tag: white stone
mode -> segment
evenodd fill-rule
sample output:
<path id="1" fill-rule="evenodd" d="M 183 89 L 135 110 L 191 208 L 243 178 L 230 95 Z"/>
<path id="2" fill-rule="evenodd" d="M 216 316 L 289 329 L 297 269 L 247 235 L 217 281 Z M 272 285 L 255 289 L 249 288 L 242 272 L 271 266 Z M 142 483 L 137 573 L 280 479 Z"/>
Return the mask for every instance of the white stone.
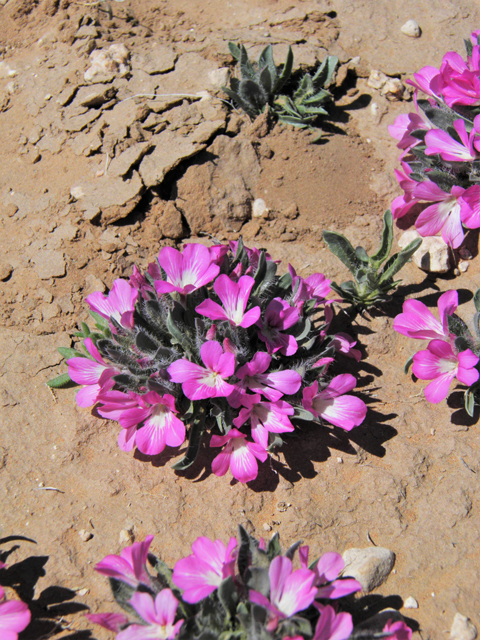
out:
<path id="1" fill-rule="evenodd" d="M 220 89 L 224 86 L 228 86 L 228 84 L 230 77 L 230 69 L 225 67 L 216 69 L 209 72 L 208 77 L 210 84 L 216 89 Z"/>
<path id="2" fill-rule="evenodd" d="M 408 596 L 404 602 L 404 608 L 407 609 L 418 609 L 418 602 L 412 596 Z"/>
<path id="3" fill-rule="evenodd" d="M 126 528 L 121 530 L 119 536 L 119 540 L 120 544 L 125 545 L 129 545 L 133 544 L 135 537 L 133 531 L 134 530 L 130 528 Z"/>
<path id="4" fill-rule="evenodd" d="M 469 266 L 469 262 L 465 260 L 458 262 L 458 268 L 460 272 L 464 273 L 468 270 Z"/>
<path id="5" fill-rule="evenodd" d="M 254 201 L 252 207 L 252 218 L 258 218 L 267 217 L 269 211 L 264 200 L 259 198 Z"/>
<path id="6" fill-rule="evenodd" d="M 474 624 L 470 620 L 469 618 L 457 612 L 454 618 L 450 633 L 450 640 L 475 640 L 477 637 L 477 630 Z"/>
<path id="7" fill-rule="evenodd" d="M 86 542 L 93 538 L 93 534 L 90 532 L 83 529 L 82 529 L 78 531 L 78 534 L 82 541 Z"/>
<path id="8" fill-rule="evenodd" d="M 415 265 L 425 271 L 435 273 L 445 273 L 449 271 L 451 267 L 450 260 L 450 250 L 448 246 L 441 237 L 425 237 L 419 249 L 412 255 L 412 260 Z M 421 237 L 419 233 L 415 230 L 409 230 L 402 235 L 398 241 L 399 247 L 404 248 L 415 239 Z"/>
<path id="9" fill-rule="evenodd" d="M 373 68 L 367 81 L 368 86 L 378 90 L 382 89 L 389 79 L 387 75 L 380 71 Z"/>
<path id="10" fill-rule="evenodd" d="M 408 36 L 413 38 L 417 38 L 421 36 L 421 31 L 418 23 L 414 20 L 409 20 L 401 27 L 400 31 L 404 34 Z"/>
<path id="11" fill-rule="evenodd" d="M 363 592 L 368 593 L 383 583 L 387 578 L 393 568 L 395 561 L 395 554 L 386 548 L 376 547 L 361 549 L 354 548 L 346 550 L 342 557 L 345 563 L 345 568 L 342 576 L 355 578 L 362 586 Z"/>

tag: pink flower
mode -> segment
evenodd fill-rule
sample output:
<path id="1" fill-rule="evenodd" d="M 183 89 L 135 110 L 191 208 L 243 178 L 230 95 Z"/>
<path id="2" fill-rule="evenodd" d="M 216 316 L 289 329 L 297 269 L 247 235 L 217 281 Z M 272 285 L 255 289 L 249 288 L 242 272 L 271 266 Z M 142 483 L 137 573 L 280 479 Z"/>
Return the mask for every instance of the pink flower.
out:
<path id="1" fill-rule="evenodd" d="M 336 352 L 340 352 L 354 359 L 358 362 L 361 360 L 361 352 L 353 347 L 358 343 L 352 337 L 345 333 L 340 332 L 334 335 L 330 345 L 334 347 Z"/>
<path id="2" fill-rule="evenodd" d="M 464 119 L 457 119 L 453 125 L 461 141 L 461 144 L 455 140 L 446 132 L 439 129 L 433 129 L 427 132 L 425 139 L 426 146 L 425 155 L 434 155 L 439 154 L 443 160 L 458 162 L 470 162 L 476 160 L 478 155 L 475 150 L 474 145 L 474 141 L 476 133 L 475 128 L 467 135 Z"/>
<path id="3" fill-rule="evenodd" d="M 401 149 L 408 150 L 419 144 L 421 140 L 411 135 L 412 132 L 419 130 L 429 130 L 433 126 L 423 112 L 418 107 L 416 92 L 414 98 L 416 113 L 402 114 L 397 117 L 393 125 L 388 126 L 388 130 L 391 136 L 399 141 L 397 147 Z"/>
<path id="4" fill-rule="evenodd" d="M 143 542 L 135 542 L 132 546 L 124 548 L 119 555 L 108 555 L 96 565 L 95 570 L 108 577 L 114 578 L 130 585 L 135 588 L 140 584 L 150 585 L 150 577 L 146 569 L 146 564 L 149 548 L 154 536 L 149 534 Z"/>
<path id="5" fill-rule="evenodd" d="M 292 277 L 292 286 L 294 293 L 292 304 L 298 308 L 302 307 L 304 302 L 315 298 L 317 306 L 323 302 L 331 289 L 330 285 L 331 281 L 327 279 L 323 274 L 319 273 L 312 274 L 305 279 L 297 276 L 295 269 L 289 264 L 289 271 Z"/>
<path id="6" fill-rule="evenodd" d="M 321 417 L 334 425 L 344 429 L 349 430 L 361 424 L 366 416 L 367 408 L 364 402 L 360 399 L 354 396 L 344 394 L 353 389 L 356 385 L 356 379 L 351 374 L 342 374 L 333 378 L 326 387 L 318 392 L 318 381 L 315 381 L 311 386 L 304 389 L 303 394 L 303 407 L 317 418 Z"/>
<path id="7" fill-rule="evenodd" d="M 235 428 L 233 428 L 224 436 L 212 436 L 210 443 L 210 447 L 217 447 L 226 445 L 219 455 L 218 454 L 212 462 L 212 470 L 215 475 L 220 476 L 224 476 L 230 467 L 233 477 L 243 483 L 256 479 L 258 472 L 258 468 L 257 459 L 263 462 L 267 459 L 268 455 L 267 451 L 257 443 L 246 442 L 246 436 Z"/>
<path id="8" fill-rule="evenodd" d="M 293 395 L 299 390 L 302 378 L 298 372 L 291 370 L 285 370 L 268 373 L 265 373 L 271 364 L 272 357 L 268 354 L 264 352 L 257 352 L 251 361 L 247 363 L 238 369 L 234 375 L 241 381 L 235 385 L 235 391 L 228 397 L 228 401 L 231 406 L 237 408 L 242 404 L 242 400 L 247 388 L 257 394 L 262 394 L 268 399 L 272 401 L 278 401 L 284 394 Z"/>
<path id="9" fill-rule="evenodd" d="M 426 306 L 425 304 L 417 300 L 407 300 L 403 305 L 403 312 L 395 317 L 393 325 L 394 330 L 403 335 L 417 339 L 439 339 L 450 340 L 450 333 L 448 329 L 448 321 L 447 316 L 454 314 L 458 306 L 458 295 L 457 291 L 448 291 L 440 296 L 438 300 L 438 310 L 441 321 L 437 320 Z"/>
<path id="10" fill-rule="evenodd" d="M 469 349 L 456 354 L 450 344 L 442 340 L 432 340 L 426 350 L 417 352 L 413 358 L 412 371 L 416 377 L 422 380 L 432 380 L 425 389 L 425 398 L 432 403 L 437 403 L 446 398 L 449 392 L 450 384 L 455 377 L 463 384 L 470 386 L 478 380 L 480 374 L 476 368 L 479 358 Z"/>
<path id="11" fill-rule="evenodd" d="M 184 620 L 182 619 L 175 623 L 176 612 L 179 603 L 170 589 L 164 589 L 156 595 L 155 599 L 148 593 L 137 591 L 131 598 L 130 603 L 141 618 L 149 624 L 141 625 L 134 624 L 129 626 L 117 635 L 117 640 L 172 640 L 177 636 Z"/>
<path id="12" fill-rule="evenodd" d="M 87 619 L 94 623 L 99 625 L 113 632 L 117 633 L 130 622 L 126 615 L 117 613 L 100 613 L 98 614 L 85 614 Z"/>
<path id="13" fill-rule="evenodd" d="M 462 212 L 462 221 L 465 227 L 472 229 L 480 228 L 480 185 L 476 184 L 465 190 L 461 197 L 462 203 L 466 205 Z"/>
<path id="14" fill-rule="evenodd" d="M 391 620 L 389 620 L 383 630 L 384 633 L 389 633 L 388 640 L 410 640 L 412 635 L 412 630 L 408 627 L 404 621 L 400 621 L 394 622 Z"/>
<path id="15" fill-rule="evenodd" d="M 298 310 L 290 305 L 280 298 L 274 298 L 266 308 L 264 321 L 259 320 L 257 324 L 260 328 L 257 336 L 265 343 L 269 354 L 279 351 L 284 355 L 291 356 L 298 350 L 298 345 L 296 339 L 291 334 L 282 333 L 296 324 L 300 318 Z"/>
<path id="16" fill-rule="evenodd" d="M 443 83 L 440 72 L 437 68 L 429 66 L 425 66 L 416 73 L 414 74 L 415 81 L 407 80 L 407 83 L 433 97 L 438 97 L 442 91 Z"/>
<path id="17" fill-rule="evenodd" d="M 247 276 L 243 276 L 239 278 L 238 282 L 234 282 L 226 275 L 223 274 L 218 276 L 214 283 L 214 289 L 223 304 L 224 308 L 210 299 L 206 300 L 196 307 L 196 312 L 213 320 L 225 320 L 229 321 L 231 325 L 246 328 L 256 323 L 260 316 L 261 311 L 259 306 L 254 307 L 245 313 L 250 293 L 255 283 L 254 278 Z"/>
<path id="18" fill-rule="evenodd" d="M 183 599 L 189 603 L 196 603 L 213 593 L 227 577 L 235 575 L 235 566 L 237 541 L 233 536 L 226 547 L 221 540 L 212 541 L 205 537 L 199 537 L 192 545 L 193 554 L 177 562 L 174 568 L 172 579 L 176 586 L 184 590 Z"/>
<path id="19" fill-rule="evenodd" d="M 235 355 L 224 351 L 220 343 L 212 340 L 204 343 L 201 347 L 200 354 L 205 367 L 200 366 L 186 359 L 181 359 L 172 363 L 167 370 L 173 382 L 182 383 L 182 389 L 185 396 L 191 400 L 196 400 L 217 397 L 226 397 L 232 393 L 235 387 L 224 380 L 233 375 L 235 368 Z"/>
<path id="20" fill-rule="evenodd" d="M 77 404 L 81 407 L 89 407 L 95 404 L 100 393 L 107 388 L 112 386 L 111 378 L 120 372 L 105 362 L 93 342 L 91 338 L 85 338 L 83 343 L 92 359 L 84 357 L 75 357 L 67 360 L 68 369 L 68 373 L 71 379 L 78 384 L 85 385 L 84 388 L 78 391 L 76 397 Z"/>
<path id="21" fill-rule="evenodd" d="M 456 52 L 449 52 L 444 56 L 440 70 L 444 86 L 443 89 L 443 96 L 447 105 L 452 108 L 456 105 L 462 105 L 477 106 L 480 102 L 480 84 L 479 73 L 480 69 L 479 60 L 479 48 L 476 44 L 473 48 L 472 55 L 468 57 L 467 62 Z"/>
<path id="22" fill-rule="evenodd" d="M 268 449 L 268 443 L 269 433 L 282 433 L 294 431 L 294 427 L 287 416 L 295 414 L 292 406 L 281 400 L 274 402 L 262 402 L 260 394 L 251 396 L 245 395 L 243 399 L 244 408 L 241 409 L 238 417 L 233 420 L 235 427 L 241 427 L 250 418 L 251 430 L 252 436 L 255 442 L 265 449 Z"/>
<path id="23" fill-rule="evenodd" d="M 133 313 L 139 292 L 125 280 L 121 279 L 117 279 L 107 297 L 100 292 L 96 292 L 86 297 L 86 301 L 93 310 L 106 319 L 114 318 L 120 325 L 126 328 L 133 328 Z"/>
<path id="24" fill-rule="evenodd" d="M 461 219 L 470 212 L 470 207 L 462 198 L 466 190 L 461 187 L 453 186 L 450 193 L 444 191 L 434 183 L 429 181 L 419 182 L 414 191 L 414 197 L 418 200 L 426 200 L 436 202 L 423 210 L 416 220 L 415 226 L 421 236 L 433 236 L 441 231 L 442 237 L 447 244 L 454 248 L 460 246 L 464 238 L 464 233 Z"/>
<path id="25" fill-rule="evenodd" d="M 318 604 L 314 605 L 320 610 L 320 616 L 317 623 L 314 636 L 312 640 L 347 640 L 350 636 L 353 630 L 353 622 L 350 614 L 344 612 L 336 614 L 334 609 L 331 605 L 324 606 Z"/>
<path id="26" fill-rule="evenodd" d="M 314 567 L 315 577 L 314 585 L 318 588 L 316 598 L 335 599 L 341 598 L 361 590 L 362 586 L 358 581 L 352 578 L 340 578 L 340 573 L 343 571 L 345 564 L 340 554 L 332 552 L 328 552 L 323 554 Z M 308 560 L 309 546 L 302 546 L 299 550 L 300 565 L 304 568 L 308 568 Z"/>
<path id="27" fill-rule="evenodd" d="M 170 247 L 164 247 L 160 252 L 158 258 L 159 265 L 166 272 L 167 281 L 155 280 L 155 289 L 159 295 L 175 291 L 181 294 L 185 295 L 209 283 L 218 275 L 220 268 L 214 261 L 215 255 L 210 253 L 208 248 L 200 244 L 188 244 L 182 252 Z"/>
<path id="28" fill-rule="evenodd" d="M 316 593 L 316 589 L 313 585 L 315 577 L 314 572 L 304 568 L 292 571 L 292 563 L 290 559 L 282 556 L 277 556 L 272 561 L 269 568 L 270 590 L 270 600 L 262 594 L 254 590 L 250 590 L 249 595 L 250 601 L 263 607 L 270 612 L 271 618 L 267 626 L 267 631 L 274 631 L 278 625 L 279 619 L 289 618 L 299 611 L 306 609 L 313 603 Z"/>
<path id="29" fill-rule="evenodd" d="M 22 631 L 29 625 L 31 618 L 31 614 L 27 605 L 23 602 L 14 600 L 5 601 L 5 592 L 0 585 L 0 602 L 0 617 L 0 638 L 3 640 L 18 640 L 18 634 Z"/>

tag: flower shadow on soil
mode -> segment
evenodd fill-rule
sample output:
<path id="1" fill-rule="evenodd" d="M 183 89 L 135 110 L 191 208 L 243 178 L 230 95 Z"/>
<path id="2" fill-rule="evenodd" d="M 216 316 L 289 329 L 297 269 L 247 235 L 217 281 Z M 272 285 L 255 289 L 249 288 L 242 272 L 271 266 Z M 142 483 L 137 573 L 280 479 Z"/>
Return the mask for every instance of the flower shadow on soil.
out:
<path id="1" fill-rule="evenodd" d="M 49 556 L 30 556 L 0 571 L 0 584 L 4 587 L 9 587 L 15 590 L 21 600 L 27 604 L 31 613 L 31 621 L 28 627 L 20 635 L 21 640 L 38 640 L 42 638 L 51 638 L 58 634 L 68 630 L 68 625 L 62 618 L 89 609 L 85 604 L 71 601 L 77 596 L 75 591 L 58 586 L 50 586 L 44 589 L 37 598 L 34 598 L 36 585 L 39 579 L 46 575 L 45 566 L 49 560 Z M 7 549 L 3 548 L 7 543 L 18 541 L 24 541 L 36 544 L 34 540 L 21 536 L 8 536 L 0 539 L 1 550 L 0 555 L 0 560 L 8 563 L 8 556 L 21 547 L 18 543 Z M 61 636 L 66 640 L 94 640 L 90 630 L 74 631 L 70 634 Z"/>

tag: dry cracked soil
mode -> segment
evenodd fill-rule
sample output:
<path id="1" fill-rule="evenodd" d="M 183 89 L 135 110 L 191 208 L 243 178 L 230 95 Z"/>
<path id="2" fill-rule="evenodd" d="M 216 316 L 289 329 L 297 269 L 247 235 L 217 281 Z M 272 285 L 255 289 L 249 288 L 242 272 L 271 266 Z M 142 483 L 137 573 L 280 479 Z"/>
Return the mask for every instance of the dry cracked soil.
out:
<path id="1" fill-rule="evenodd" d="M 189 553 L 192 541 L 200 535 L 227 540 L 241 523 L 258 536 L 278 532 L 285 547 L 301 538 L 314 552 L 380 545 L 396 552 L 395 570 L 371 598 L 385 597 L 413 622 L 416 638 L 445 639 L 456 611 L 468 616 L 480 627 L 480 557 L 479 426 L 462 409 L 460 392 L 436 406 L 425 402 L 421 384 L 402 372 L 404 363 L 416 345 L 391 330 L 405 296 L 417 297 L 433 308 L 439 292 L 455 287 L 460 293 L 460 315 L 469 320 L 473 314 L 470 292 L 478 287 L 479 258 L 473 258 L 466 273 L 436 277 L 408 264 L 402 274 L 404 282 L 389 304 L 345 327 L 358 339 L 363 358 L 355 369 L 359 392 L 370 408 L 365 423 L 348 434 L 327 427 L 306 429 L 288 443 L 248 486 L 211 475 L 208 449 L 188 473 L 178 474 L 169 468 L 178 450 L 152 458 L 118 450 L 116 426 L 75 405 L 73 389 L 51 393 L 45 381 L 66 370 L 56 346 L 70 346 L 78 323 L 88 318 L 83 298 L 92 291 L 107 290 L 115 278 L 130 275 L 133 263 L 145 266 L 163 245 L 178 246 L 184 241 L 232 240 L 242 235 L 246 244 L 264 247 L 285 266 L 290 262 L 303 277 L 319 270 L 338 282 L 347 279 L 342 265 L 324 247 L 322 229 L 338 230 L 369 250 L 378 242 L 382 214 L 399 191 L 393 175 L 399 153 L 386 128 L 398 115 L 412 109 L 411 95 L 394 102 L 367 83 L 373 69 L 404 81 L 423 65 L 438 65 L 447 49 L 463 52 L 463 41 L 480 23 L 480 7 L 475 0 L 134 0 L 117 3 L 59 0 L 0 0 L 0 367 L 1 430 L 0 434 L 1 550 L 12 569 L 7 570 L 8 594 L 29 601 L 35 620 L 21 638 L 107 639 L 112 634 L 90 626 L 83 612 L 111 610 L 109 586 L 92 568 L 102 557 L 121 551 L 120 531 L 128 529 L 137 540 L 154 533 L 153 551 L 170 564 Z M 279 63 L 291 44 L 297 68 L 314 69 L 327 52 L 338 56 L 341 65 L 333 89 L 337 104 L 324 124 L 323 144 L 312 144 L 312 133 L 258 119 L 253 123 L 224 103 L 220 89 L 225 67 L 234 68 L 227 41 L 243 42 L 254 54 L 270 42 Z M 93 69 L 91 53 L 102 49 L 111 53 L 103 72 Z M 421 38 L 409 38 L 399 30 L 409 18 L 419 22 Z M 269 210 L 268 217 L 252 218 L 252 200 L 262 197 Z M 419 608 L 405 610 L 401 604 L 412 595 Z M 469 241 L 475 257 L 477 236 Z"/>

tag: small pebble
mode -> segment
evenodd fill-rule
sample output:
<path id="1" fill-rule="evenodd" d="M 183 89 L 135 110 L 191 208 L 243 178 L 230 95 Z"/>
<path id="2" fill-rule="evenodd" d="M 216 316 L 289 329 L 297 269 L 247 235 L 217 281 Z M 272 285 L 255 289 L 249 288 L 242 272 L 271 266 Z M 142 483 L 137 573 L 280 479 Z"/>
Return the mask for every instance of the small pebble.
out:
<path id="1" fill-rule="evenodd" d="M 343 462 L 343 458 L 341 457 L 337 457 L 337 463 L 342 464 Z"/>
<path id="2" fill-rule="evenodd" d="M 465 273 L 468 270 L 469 266 L 469 262 L 464 260 L 465 261 L 460 261 L 458 264 L 458 268 L 461 273 Z"/>
<path id="3" fill-rule="evenodd" d="M 456 613 L 454 619 L 451 629 L 450 634 L 450 640 L 476 640 L 477 636 L 477 627 L 473 624 L 469 618 L 459 613 Z"/>
<path id="4" fill-rule="evenodd" d="M 87 588 L 82 588 L 77 591 L 77 595 L 82 596 L 84 596 L 88 594 L 89 593 L 89 589 Z"/>
<path id="5" fill-rule="evenodd" d="M 119 536 L 119 540 L 120 544 L 125 545 L 130 545 L 134 543 L 135 537 L 132 529 L 128 529 L 126 528 L 121 530 Z"/>
<path id="6" fill-rule="evenodd" d="M 418 609 L 418 602 L 412 596 L 408 596 L 404 602 L 404 608 L 407 609 Z"/>
<path id="7" fill-rule="evenodd" d="M 252 218 L 258 218 L 267 217 L 269 211 L 264 200 L 259 198 L 253 202 L 252 211 Z"/>
<path id="8" fill-rule="evenodd" d="M 436 431 L 435 428 L 433 428 L 430 430 L 430 434 L 433 436 L 434 436 Z"/>
<path id="9" fill-rule="evenodd" d="M 268 532 L 272 530 L 272 526 L 270 524 L 266 523 L 264 523 L 262 528 L 263 528 L 264 531 Z"/>
<path id="10" fill-rule="evenodd" d="M 83 529 L 82 529 L 78 531 L 78 534 L 82 541 L 86 542 L 93 538 L 93 534 L 90 532 Z"/>
<path id="11" fill-rule="evenodd" d="M 401 28 L 400 30 L 403 34 L 413 38 L 419 38 L 421 34 L 421 30 L 418 24 L 415 20 L 408 20 Z"/>

